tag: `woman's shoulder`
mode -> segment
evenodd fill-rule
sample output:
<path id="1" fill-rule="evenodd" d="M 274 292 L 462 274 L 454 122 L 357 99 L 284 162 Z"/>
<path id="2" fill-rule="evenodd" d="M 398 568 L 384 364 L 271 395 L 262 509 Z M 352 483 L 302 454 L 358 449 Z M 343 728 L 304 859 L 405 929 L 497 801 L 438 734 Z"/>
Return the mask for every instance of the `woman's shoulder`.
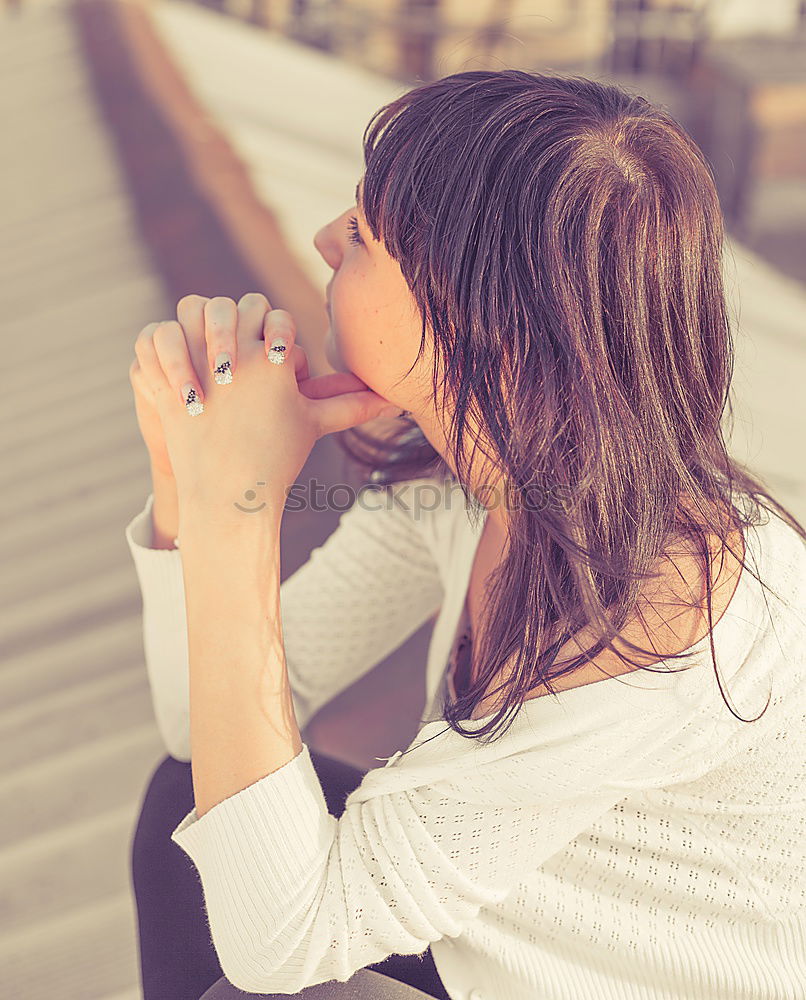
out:
<path id="1" fill-rule="evenodd" d="M 761 510 L 758 524 L 748 529 L 757 539 L 757 546 L 765 580 L 773 589 L 777 588 L 791 598 L 799 598 L 806 594 L 806 540 L 788 520 L 774 509 L 764 506 Z"/>

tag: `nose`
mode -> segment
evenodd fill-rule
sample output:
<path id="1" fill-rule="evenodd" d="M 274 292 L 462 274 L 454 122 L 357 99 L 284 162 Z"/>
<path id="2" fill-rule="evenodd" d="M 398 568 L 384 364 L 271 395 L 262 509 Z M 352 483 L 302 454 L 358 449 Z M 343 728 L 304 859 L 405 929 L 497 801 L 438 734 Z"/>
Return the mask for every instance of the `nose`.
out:
<path id="1" fill-rule="evenodd" d="M 318 230 L 314 237 L 314 246 L 329 266 L 335 270 L 340 266 L 343 252 L 338 232 L 338 224 L 343 216 L 339 216 Z"/>

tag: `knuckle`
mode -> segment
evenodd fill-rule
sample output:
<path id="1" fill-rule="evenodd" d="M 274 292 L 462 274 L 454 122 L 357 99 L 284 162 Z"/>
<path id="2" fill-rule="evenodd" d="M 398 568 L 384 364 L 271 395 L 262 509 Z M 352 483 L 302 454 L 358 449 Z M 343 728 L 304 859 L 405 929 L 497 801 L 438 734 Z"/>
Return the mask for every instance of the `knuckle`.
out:
<path id="1" fill-rule="evenodd" d="M 257 292 L 247 292 L 238 300 L 238 308 L 247 309 L 258 307 L 268 310 L 271 308 L 268 299 L 263 293 Z"/>
<path id="2" fill-rule="evenodd" d="M 135 344 L 140 343 L 152 337 L 154 332 L 159 325 L 159 322 L 152 322 L 142 327 L 135 339 Z"/>
<path id="3" fill-rule="evenodd" d="M 281 325 L 286 324 L 292 327 L 294 322 L 291 313 L 284 309 L 278 308 L 271 310 L 270 315 L 271 320 Z"/>
<path id="4" fill-rule="evenodd" d="M 177 334 L 183 335 L 180 325 L 175 321 L 167 320 L 157 324 L 152 336 L 155 346 L 165 346 L 177 343 Z"/>
<path id="5" fill-rule="evenodd" d="M 224 322 L 235 313 L 237 307 L 233 299 L 223 296 L 217 296 L 207 300 L 204 306 L 204 313 L 206 321 L 220 322 Z"/>
<path id="6" fill-rule="evenodd" d="M 192 367 L 178 359 L 166 361 L 162 367 L 168 382 L 173 385 L 177 384 L 181 381 L 195 380 L 195 374 L 192 369 Z"/>
<path id="7" fill-rule="evenodd" d="M 177 303 L 177 313 L 190 310 L 201 308 L 209 301 L 208 297 L 193 293 L 191 293 L 182 297 Z"/>
<path id="8" fill-rule="evenodd" d="M 206 337 L 208 352 L 214 348 L 222 346 L 229 350 L 233 350 L 236 343 L 236 331 L 235 326 L 227 323 L 218 323 L 208 326 Z"/>
<path id="9" fill-rule="evenodd" d="M 177 318 L 188 340 L 203 340 L 205 331 L 205 308 L 209 299 L 203 296 L 192 294 L 183 297 L 177 305 Z"/>

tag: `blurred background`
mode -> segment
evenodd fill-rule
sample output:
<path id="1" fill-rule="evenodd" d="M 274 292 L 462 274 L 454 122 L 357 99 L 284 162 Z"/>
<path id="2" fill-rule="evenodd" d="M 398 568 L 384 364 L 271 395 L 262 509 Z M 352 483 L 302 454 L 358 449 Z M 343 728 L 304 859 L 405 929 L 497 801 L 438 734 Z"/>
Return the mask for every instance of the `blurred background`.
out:
<path id="1" fill-rule="evenodd" d="M 30 1000 L 135 1000 L 139 995 L 135 917 L 129 881 L 129 845 L 145 786 L 165 750 L 156 728 L 144 664 L 140 589 L 123 534 L 150 491 L 148 460 L 138 432 L 128 376 L 136 334 L 147 322 L 174 317 L 177 300 L 190 292 L 233 297 L 255 289 L 294 314 L 314 374 L 328 370 L 320 347 L 327 324 L 323 291 L 331 272 L 312 245 L 316 229 L 350 205 L 362 170 L 361 133 L 374 110 L 415 84 L 462 70 L 511 67 L 582 75 L 623 85 L 667 107 L 697 140 L 713 166 L 728 229 L 725 263 L 736 345 L 732 450 L 802 522 L 806 520 L 806 4 L 800 0 L 530 0 L 331 0 L 232 0 L 216 3 L 8 0 L 0 3 L 0 101 L 3 141 L 0 165 L 0 299 L 6 364 L 0 430 L 5 480 L 2 493 L 3 599 L 0 608 L 0 816 L 0 995 Z M 423 704 L 429 624 L 317 715 L 303 734 L 309 745 L 367 769 L 412 739 Z M 283 576 L 292 573 L 335 528 L 340 511 L 287 513 L 283 527 Z M 350 474 L 333 440 L 319 441 L 302 475 L 336 483 Z"/>

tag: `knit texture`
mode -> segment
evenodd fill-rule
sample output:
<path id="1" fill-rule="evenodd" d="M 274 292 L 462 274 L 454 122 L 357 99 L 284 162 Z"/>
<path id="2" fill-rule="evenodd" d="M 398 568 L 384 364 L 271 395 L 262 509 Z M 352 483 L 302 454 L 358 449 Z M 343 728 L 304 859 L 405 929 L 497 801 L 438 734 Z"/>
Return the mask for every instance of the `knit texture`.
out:
<path id="1" fill-rule="evenodd" d="M 426 667 L 427 709 L 412 744 L 366 774 L 338 820 L 330 815 L 306 743 L 298 757 L 198 817 L 193 809 L 171 835 L 193 862 L 201 879 L 212 941 L 228 979 L 244 992 L 293 994 L 315 983 L 341 980 L 393 953 L 420 954 L 429 946 L 448 993 L 456 1000 L 799 1000 L 806 980 L 806 750 L 806 544 L 775 513 L 746 535 L 748 565 L 773 589 L 770 595 L 746 569 L 714 633 L 719 674 L 735 711 L 749 719 L 771 702 L 759 721 L 744 724 L 729 712 L 716 685 L 707 637 L 692 647 L 686 671 L 640 671 L 527 701 L 504 736 L 487 745 L 456 735 L 437 714 L 438 697 L 466 595 L 473 558 L 483 525 L 446 493 L 442 504 L 389 503 L 377 493 L 344 513 L 336 530 L 281 587 L 281 610 L 289 673 L 299 725 L 394 649 L 438 610 Z M 144 644 L 157 721 L 170 753 L 189 760 L 188 666 L 181 555 L 177 550 L 151 550 L 150 498 L 125 530 L 143 592 Z"/>

